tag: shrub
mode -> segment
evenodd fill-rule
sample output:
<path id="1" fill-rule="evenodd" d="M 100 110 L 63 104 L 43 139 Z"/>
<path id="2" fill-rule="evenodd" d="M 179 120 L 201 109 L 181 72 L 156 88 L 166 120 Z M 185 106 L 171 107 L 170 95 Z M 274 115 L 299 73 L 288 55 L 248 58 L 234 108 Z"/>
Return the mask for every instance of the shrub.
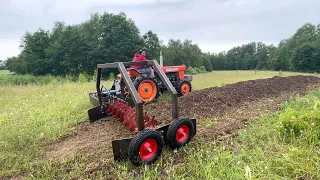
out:
<path id="1" fill-rule="evenodd" d="M 304 140 L 309 143 L 315 143 L 319 146 L 320 134 L 320 115 L 319 104 L 316 100 L 315 103 L 313 107 L 308 108 L 304 106 L 298 111 L 296 111 L 291 108 L 286 108 L 285 113 L 281 114 L 279 117 L 280 122 L 279 127 L 279 131 L 281 135 L 282 136 L 289 139 L 289 140 L 293 140 L 297 139 Z"/>
<path id="2" fill-rule="evenodd" d="M 191 66 L 189 66 L 186 71 L 187 74 L 193 74 L 206 73 L 207 72 L 204 66 L 202 66 L 199 68 L 194 68 Z"/>
<path id="3" fill-rule="evenodd" d="M 112 71 L 109 75 L 109 80 L 113 81 L 115 78 L 115 76 L 113 72 Z"/>
<path id="4" fill-rule="evenodd" d="M 80 73 L 78 77 L 78 82 L 82 82 L 80 83 L 87 82 L 88 81 L 84 74 Z"/>
<path id="5" fill-rule="evenodd" d="M 209 59 L 204 59 L 203 62 L 203 66 L 204 66 L 206 71 L 211 72 L 213 70 L 212 65 Z"/>
<path id="6" fill-rule="evenodd" d="M 42 76 L 22 75 L 12 74 L 10 75 L 0 75 L 0 85 L 24 85 L 33 84 L 37 85 L 54 84 L 68 82 L 73 81 L 73 82 L 78 80 L 79 79 L 71 76 L 62 77 L 58 76 L 57 77 L 50 75 Z M 83 74 L 81 78 L 80 79 L 82 83 L 85 79 L 86 82 L 87 80 Z"/>
<path id="7" fill-rule="evenodd" d="M 199 70 L 199 73 L 206 73 L 207 72 L 205 67 L 203 66 L 201 66 Z"/>

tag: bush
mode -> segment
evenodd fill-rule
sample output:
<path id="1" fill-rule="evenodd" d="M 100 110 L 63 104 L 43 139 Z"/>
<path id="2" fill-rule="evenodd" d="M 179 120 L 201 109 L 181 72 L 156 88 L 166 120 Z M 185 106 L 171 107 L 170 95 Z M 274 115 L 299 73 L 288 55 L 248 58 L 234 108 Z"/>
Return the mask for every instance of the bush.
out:
<path id="1" fill-rule="evenodd" d="M 57 77 L 50 75 L 42 76 L 22 75 L 13 74 L 7 75 L 0 74 L 0 85 L 26 85 L 30 84 L 39 85 L 52 84 L 63 83 L 72 81 L 73 82 L 77 81 L 86 82 L 87 80 L 84 75 L 79 75 L 79 77 L 77 78 L 72 76 L 68 76 L 64 77 L 58 76 Z"/>
<path id="2" fill-rule="evenodd" d="M 203 66 L 201 66 L 198 72 L 201 73 L 206 73 L 207 71 L 205 67 Z"/>
<path id="3" fill-rule="evenodd" d="M 204 66 L 202 66 L 199 68 L 194 68 L 191 66 L 189 66 L 186 71 L 187 74 L 191 74 L 195 75 L 193 74 L 206 73 L 207 72 Z"/>
<path id="4" fill-rule="evenodd" d="M 78 82 L 82 82 L 80 83 L 87 82 L 88 81 L 84 74 L 80 73 L 78 77 Z"/>
<path id="5" fill-rule="evenodd" d="M 209 59 L 204 59 L 203 62 L 203 66 L 204 66 L 206 71 L 211 72 L 213 70 L 212 65 Z"/>
<path id="6" fill-rule="evenodd" d="M 94 72 L 91 78 L 91 81 L 96 81 L 97 77 L 97 70 L 94 70 Z"/>
<path id="7" fill-rule="evenodd" d="M 282 136 L 290 140 L 301 139 L 299 140 L 304 140 L 309 143 L 315 143 L 319 145 L 320 136 L 319 131 L 320 133 L 320 104 L 318 101 L 314 101 L 314 106 L 312 107 L 308 107 L 305 103 L 299 110 L 299 111 L 294 108 L 286 108 L 285 113 L 281 114 L 279 117 L 280 123 L 278 127 L 279 127 L 279 131 L 281 135 Z"/>
<path id="8" fill-rule="evenodd" d="M 115 78 L 115 76 L 113 72 L 112 71 L 109 75 L 109 80 L 113 81 Z"/>

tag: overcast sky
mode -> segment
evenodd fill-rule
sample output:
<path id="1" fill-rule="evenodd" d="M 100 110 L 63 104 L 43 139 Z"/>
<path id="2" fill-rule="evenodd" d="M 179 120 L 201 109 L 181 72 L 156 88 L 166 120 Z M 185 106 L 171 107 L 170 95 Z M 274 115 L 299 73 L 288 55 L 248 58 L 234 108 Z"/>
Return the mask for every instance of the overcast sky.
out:
<path id="1" fill-rule="evenodd" d="M 157 34 L 166 44 L 169 38 L 180 39 L 188 39 L 198 44 L 203 51 L 208 52 L 219 52 L 230 49 L 234 46 L 254 41 L 262 41 L 268 44 L 273 44 L 277 45 L 279 41 L 292 35 L 295 30 L 307 22 L 318 24 L 320 23 L 320 0 L 0 0 L 0 59 L 4 60 L 8 57 L 19 54 L 19 48 L 20 40 L 26 31 L 34 32 L 39 27 L 50 30 L 52 28 L 54 21 L 63 21 L 68 24 L 73 24 L 82 22 L 90 18 L 90 13 L 101 12 L 107 12 L 118 13 L 121 11 L 126 13 L 128 17 L 134 20 L 142 33 L 146 32 L 150 29 Z"/>

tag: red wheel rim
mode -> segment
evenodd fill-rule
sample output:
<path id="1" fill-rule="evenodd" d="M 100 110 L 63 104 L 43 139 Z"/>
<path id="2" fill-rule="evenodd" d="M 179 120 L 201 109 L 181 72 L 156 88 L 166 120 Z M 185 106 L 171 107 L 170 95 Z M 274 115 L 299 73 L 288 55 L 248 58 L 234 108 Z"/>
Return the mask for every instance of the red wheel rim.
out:
<path id="1" fill-rule="evenodd" d="M 189 127 L 187 125 L 183 125 L 179 127 L 176 133 L 176 140 L 180 143 L 184 142 L 189 136 Z"/>
<path id="2" fill-rule="evenodd" d="M 149 139 L 145 141 L 141 146 L 139 152 L 140 156 L 142 160 L 148 160 L 152 158 L 156 153 L 157 152 L 158 146 L 157 142 L 153 139 Z"/>
<path id="3" fill-rule="evenodd" d="M 181 93 L 185 95 L 187 95 L 188 94 L 190 90 L 190 86 L 186 83 L 184 83 L 183 85 L 182 83 L 181 89 Z"/>
<path id="4" fill-rule="evenodd" d="M 137 90 L 140 97 L 143 101 L 147 102 L 151 101 L 156 97 L 157 93 L 156 85 L 152 80 L 148 80 L 147 78 L 147 80 L 143 80 L 139 85 L 138 90 Z"/>

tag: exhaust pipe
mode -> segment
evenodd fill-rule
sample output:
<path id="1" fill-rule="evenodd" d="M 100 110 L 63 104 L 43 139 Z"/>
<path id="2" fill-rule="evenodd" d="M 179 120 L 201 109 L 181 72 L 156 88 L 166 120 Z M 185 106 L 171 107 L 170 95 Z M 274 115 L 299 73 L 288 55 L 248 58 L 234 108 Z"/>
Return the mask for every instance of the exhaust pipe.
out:
<path id="1" fill-rule="evenodd" d="M 163 62 L 162 51 L 160 51 L 160 66 L 163 67 Z"/>

